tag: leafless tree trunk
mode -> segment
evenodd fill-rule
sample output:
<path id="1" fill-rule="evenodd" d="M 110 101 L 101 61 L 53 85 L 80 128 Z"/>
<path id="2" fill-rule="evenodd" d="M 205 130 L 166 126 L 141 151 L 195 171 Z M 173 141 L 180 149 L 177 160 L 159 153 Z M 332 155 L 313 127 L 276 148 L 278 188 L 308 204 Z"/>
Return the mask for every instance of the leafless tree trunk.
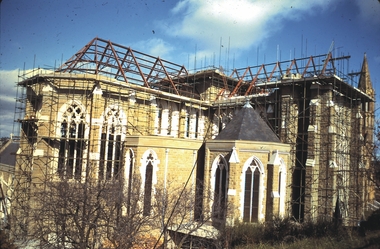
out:
<path id="1" fill-rule="evenodd" d="M 152 194 L 152 204 L 151 211 L 148 215 L 144 213 L 144 192 L 142 188 L 140 175 L 135 174 L 131 180 L 132 184 L 127 184 L 124 179 L 115 179 L 107 181 L 89 177 L 78 179 L 67 180 L 56 177 L 46 177 L 39 185 L 34 187 L 33 194 L 30 198 L 32 207 L 29 211 L 30 229 L 28 229 L 29 237 L 37 241 L 40 248 L 73 248 L 77 249 L 98 248 L 152 248 L 160 246 L 166 247 L 175 243 L 178 248 L 196 241 L 200 244 L 210 241 L 199 239 L 199 230 L 207 237 L 209 231 L 205 227 L 211 228 L 212 213 L 205 212 L 201 215 L 203 219 L 194 220 L 194 213 L 196 209 L 195 192 L 193 185 L 185 188 L 175 183 L 165 185 L 160 182 L 155 185 Z M 214 207 L 214 215 L 217 208 L 224 212 L 226 207 Z"/>
<path id="2" fill-rule="evenodd" d="M 193 243 L 206 248 L 212 243 L 212 238 L 216 236 L 217 229 L 212 229 L 212 219 L 214 212 L 224 212 L 227 208 L 215 207 L 213 214 L 207 211 L 202 214 L 202 219 L 194 219 L 194 211 L 196 210 L 195 191 L 192 187 L 186 188 L 174 186 L 176 184 L 170 183 L 166 189 L 161 188 L 156 190 L 156 203 L 155 208 L 157 213 L 161 214 L 160 221 L 163 240 L 163 248 L 167 248 L 167 246 L 175 244 L 175 248 L 181 248 L 186 245 L 189 246 Z M 200 237 L 205 235 L 205 238 Z"/>

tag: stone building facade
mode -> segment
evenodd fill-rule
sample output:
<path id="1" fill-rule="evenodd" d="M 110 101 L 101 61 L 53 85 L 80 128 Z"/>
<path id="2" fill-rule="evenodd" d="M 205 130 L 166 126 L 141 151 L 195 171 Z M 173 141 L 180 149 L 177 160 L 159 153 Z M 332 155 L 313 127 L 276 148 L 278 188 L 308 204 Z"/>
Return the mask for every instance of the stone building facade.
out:
<path id="1" fill-rule="evenodd" d="M 374 120 L 374 94 L 365 57 L 356 88 L 344 80 L 335 71 L 333 60 L 328 54 L 324 65 L 309 67 L 292 67 L 296 60 L 283 72 L 280 67 L 262 70 L 266 73 L 247 74 L 248 70 L 234 70 L 230 77 L 216 69 L 190 73 L 183 67 L 143 54 L 144 60 L 138 61 L 139 52 L 96 38 L 85 47 L 107 56 L 109 61 L 99 61 L 100 56 L 90 60 L 84 58 L 87 50 L 77 54 L 54 72 L 39 71 L 19 82 L 19 86 L 25 88 L 23 112 L 19 119 L 21 126 L 21 143 L 17 157 L 15 215 L 23 217 L 22 222 L 28 223 L 27 211 L 39 201 L 32 199 L 33 191 L 44 186 L 45 182 L 65 180 L 83 182 L 89 177 L 103 181 L 123 179 L 127 189 L 133 179 L 138 179 L 143 195 L 141 202 L 144 215 L 149 215 L 156 188 L 170 184 L 180 187 L 185 186 L 193 192 L 196 205 L 187 218 L 200 221 L 209 213 L 211 225 L 232 224 L 238 221 L 249 222 L 262 222 L 277 216 L 306 220 L 341 218 L 348 226 L 360 220 L 368 203 L 373 200 L 373 187 L 364 174 L 371 162 L 371 151 L 365 150 L 372 141 Z M 124 54 L 124 59 L 115 54 L 107 54 L 105 43 Z M 120 62 L 111 66 L 109 58 Z M 111 68 L 109 72 L 98 65 Z M 89 67 L 81 67 L 86 62 Z"/>

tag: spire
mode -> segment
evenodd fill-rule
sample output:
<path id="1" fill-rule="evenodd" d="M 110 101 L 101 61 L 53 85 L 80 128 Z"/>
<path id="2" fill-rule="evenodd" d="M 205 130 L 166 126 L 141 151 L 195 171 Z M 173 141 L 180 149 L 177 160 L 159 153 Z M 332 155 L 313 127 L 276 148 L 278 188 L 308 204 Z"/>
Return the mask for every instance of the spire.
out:
<path id="1" fill-rule="evenodd" d="M 367 59 L 366 54 L 364 54 L 364 56 L 363 63 L 359 80 L 358 89 L 359 89 L 367 94 L 373 98 L 375 96 L 374 94 L 374 90 L 371 82 Z"/>

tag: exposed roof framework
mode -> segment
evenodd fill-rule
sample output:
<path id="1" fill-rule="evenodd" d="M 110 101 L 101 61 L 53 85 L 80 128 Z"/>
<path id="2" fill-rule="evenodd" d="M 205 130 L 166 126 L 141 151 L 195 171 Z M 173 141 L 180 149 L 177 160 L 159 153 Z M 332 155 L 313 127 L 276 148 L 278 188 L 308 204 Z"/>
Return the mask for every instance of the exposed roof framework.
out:
<path id="1" fill-rule="evenodd" d="M 336 58 L 333 58 L 332 53 L 314 56 L 266 64 L 233 70 L 231 77 L 237 78 L 238 82 L 234 89 L 230 93 L 230 97 L 240 93 L 247 95 L 251 94 L 258 82 L 277 82 L 281 80 L 287 80 L 307 78 L 321 78 L 330 77 L 334 75 L 340 75 L 342 79 L 346 79 L 345 73 L 343 71 L 345 67 L 341 65 L 347 65 L 350 56 L 344 56 Z M 338 60 L 341 68 L 341 71 L 336 66 Z"/>
<path id="2" fill-rule="evenodd" d="M 121 81 L 176 94 L 182 96 L 189 96 L 189 92 L 195 91 L 191 86 L 197 83 L 197 76 L 201 71 L 191 75 L 185 67 L 150 55 L 133 50 L 130 48 L 96 37 L 61 66 L 56 72 L 75 73 L 84 73 L 104 75 Z M 340 77 L 342 81 L 346 82 L 350 80 L 344 71 L 348 69 L 348 60 L 351 56 L 343 56 L 335 58 L 331 52 L 327 54 L 314 56 L 254 66 L 233 70 L 230 76 L 228 76 L 218 72 L 221 89 L 216 100 L 222 95 L 230 97 L 235 96 L 246 96 L 250 94 L 255 93 L 256 85 L 265 82 L 269 83 L 282 81 L 332 77 L 335 75 Z M 210 72 L 209 69 L 203 72 Z"/>
<path id="3" fill-rule="evenodd" d="M 185 67 L 150 55 L 133 50 L 131 48 L 107 41 L 96 37 L 61 66 L 56 72 L 75 73 L 84 73 L 104 75 L 124 82 L 136 84 L 155 89 L 162 90 L 180 95 L 180 93 L 177 87 L 178 82 L 174 82 L 182 76 L 189 75 Z"/>

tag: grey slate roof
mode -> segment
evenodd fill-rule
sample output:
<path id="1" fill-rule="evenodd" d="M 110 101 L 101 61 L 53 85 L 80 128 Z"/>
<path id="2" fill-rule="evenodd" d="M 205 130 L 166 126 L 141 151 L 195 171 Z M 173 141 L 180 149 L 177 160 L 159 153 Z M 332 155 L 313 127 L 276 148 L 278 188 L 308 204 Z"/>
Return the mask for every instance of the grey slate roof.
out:
<path id="1" fill-rule="evenodd" d="M 276 142 L 281 142 L 277 136 L 270 128 L 267 124 L 260 116 L 258 112 L 248 103 L 232 118 L 232 119 L 226 126 L 219 134 L 214 140 L 242 140 L 253 141 Z"/>
<path id="2" fill-rule="evenodd" d="M 11 166 L 15 166 L 16 159 L 16 155 L 15 155 L 19 147 L 19 143 L 18 141 L 10 140 L 0 149 L 0 164 L 3 164 Z"/>

